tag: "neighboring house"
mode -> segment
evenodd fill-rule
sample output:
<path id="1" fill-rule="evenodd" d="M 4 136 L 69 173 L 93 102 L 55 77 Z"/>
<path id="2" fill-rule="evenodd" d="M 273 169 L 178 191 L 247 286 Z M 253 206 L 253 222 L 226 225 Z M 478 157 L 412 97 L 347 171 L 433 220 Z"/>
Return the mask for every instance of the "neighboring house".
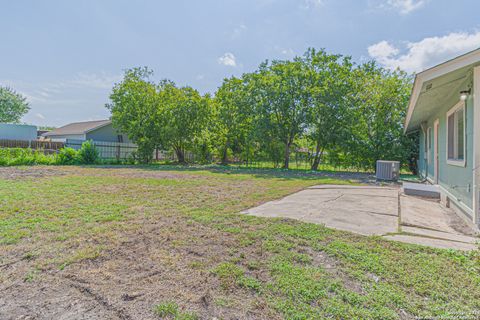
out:
<path id="1" fill-rule="evenodd" d="M 480 49 L 473 51 L 426 70 L 416 75 L 405 124 L 405 132 L 420 131 L 420 148 L 419 173 L 430 182 L 439 186 L 443 202 L 465 216 L 475 224 L 479 225 L 480 191 Z"/>
<path id="2" fill-rule="evenodd" d="M 51 130 L 43 130 L 39 129 L 38 131 L 37 129 L 37 138 L 39 139 L 43 139 L 45 134 Z"/>
<path id="3" fill-rule="evenodd" d="M 43 134 L 44 137 L 49 138 L 53 141 L 61 141 L 65 142 L 67 139 L 82 140 L 89 140 L 109 142 L 118 142 L 129 143 L 127 135 L 119 133 L 118 131 L 113 128 L 111 120 L 101 120 L 97 121 L 91 121 L 71 123 Z"/>
<path id="4" fill-rule="evenodd" d="M 10 124 L 0 123 L 0 140 L 18 140 L 29 141 L 37 139 L 37 127 L 32 125 Z"/>

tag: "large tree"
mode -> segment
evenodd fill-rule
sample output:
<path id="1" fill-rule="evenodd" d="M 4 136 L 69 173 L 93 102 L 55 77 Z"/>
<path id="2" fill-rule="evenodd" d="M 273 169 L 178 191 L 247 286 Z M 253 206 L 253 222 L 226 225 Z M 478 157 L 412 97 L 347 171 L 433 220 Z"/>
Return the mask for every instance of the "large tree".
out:
<path id="1" fill-rule="evenodd" d="M 153 72 L 147 68 L 135 68 L 126 71 L 123 81 L 115 85 L 110 96 L 111 103 L 107 104 L 107 108 L 112 112 L 112 119 L 114 127 L 127 134 L 131 140 L 138 145 L 140 158 L 144 162 L 149 162 L 152 158 L 155 149 L 160 147 L 175 150 L 179 163 L 185 163 L 185 149 L 192 148 L 206 126 L 210 112 L 208 99 L 202 96 L 195 90 L 189 87 L 179 88 L 171 81 L 163 80 L 158 85 L 149 80 Z"/>
<path id="2" fill-rule="evenodd" d="M 173 149 L 175 152 L 180 163 L 186 163 L 185 151 L 193 148 L 198 141 L 201 140 L 211 116 L 211 110 L 208 96 L 202 97 L 197 90 L 190 87 L 177 88 L 172 82 L 164 82 L 159 88 L 159 100 L 158 120 L 161 128 L 159 132 L 163 147 Z"/>
<path id="3" fill-rule="evenodd" d="M 345 147 L 349 157 L 358 166 L 366 168 L 374 168 L 376 159 L 398 160 L 406 163 L 411 155 L 411 146 L 412 140 L 406 137 L 403 132 L 406 112 L 411 90 L 412 80 L 411 76 L 399 70 L 392 71 L 382 68 L 372 61 L 363 64 L 357 67 L 352 78 L 355 82 L 351 92 L 352 98 L 353 112 L 355 121 L 350 124 L 350 138 Z"/>
<path id="4" fill-rule="evenodd" d="M 0 87 L 0 122 L 9 123 L 18 123 L 23 115 L 29 111 L 29 105 L 25 97 L 20 94 L 16 92 L 12 89 L 7 87 Z"/>
<path id="5" fill-rule="evenodd" d="M 288 169 L 290 160 L 291 147 L 293 146 L 295 140 L 303 133 L 306 126 L 306 118 L 308 103 L 308 92 L 305 66 L 301 59 L 296 58 L 294 61 L 274 61 L 270 64 L 266 62 L 262 64 L 257 72 L 252 75 L 250 85 L 252 98 L 257 116 L 257 132 L 259 136 L 271 141 L 271 145 L 274 146 L 279 144 L 283 145 L 283 167 Z"/>
<path id="6" fill-rule="evenodd" d="M 348 57 L 327 54 L 324 50 L 317 51 L 313 49 L 309 49 L 304 56 L 304 62 L 308 71 L 308 87 L 310 102 L 307 117 L 308 127 L 307 136 L 314 145 L 315 149 L 311 169 L 316 171 L 326 150 L 332 151 L 337 148 L 347 134 L 350 121 L 352 121 L 348 96 L 352 87 L 351 84 L 351 74 L 353 65 Z"/>
<path id="7" fill-rule="evenodd" d="M 110 98 L 111 102 L 105 106 L 111 111 L 113 126 L 128 135 L 129 139 L 138 144 L 139 157 L 142 162 L 148 162 L 152 160 L 153 154 L 156 147 L 160 146 L 160 124 L 158 120 L 158 97 L 157 86 L 149 80 L 153 72 L 145 67 L 127 70 L 122 81 L 114 85 Z"/>
<path id="8" fill-rule="evenodd" d="M 248 143 L 248 138 L 252 129 L 253 111 L 248 99 L 247 92 L 243 79 L 233 78 L 225 79 L 217 91 L 214 98 L 215 108 L 215 117 L 213 123 L 214 136 L 217 147 L 219 149 L 222 164 L 226 164 L 228 160 L 228 151 L 246 151 Z"/>

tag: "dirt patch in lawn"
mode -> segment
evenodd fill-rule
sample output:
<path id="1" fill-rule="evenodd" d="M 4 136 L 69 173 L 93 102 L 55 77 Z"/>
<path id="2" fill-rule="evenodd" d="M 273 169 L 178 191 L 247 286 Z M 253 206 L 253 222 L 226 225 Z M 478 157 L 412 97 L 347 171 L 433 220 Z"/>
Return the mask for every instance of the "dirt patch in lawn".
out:
<path id="1" fill-rule="evenodd" d="M 145 170 L 145 168 L 141 167 L 110 166 L 103 166 L 100 168 L 93 167 L 91 168 L 83 168 L 83 170 L 91 170 L 82 172 L 92 176 L 112 176 L 125 178 L 148 179 L 199 179 L 199 176 L 194 174 L 189 174 L 188 171 L 183 172 L 179 172 L 157 169 L 149 169 Z"/>
<path id="2" fill-rule="evenodd" d="M 189 174 L 186 172 L 177 172 L 157 170 L 142 170 L 142 168 L 119 166 L 92 167 L 66 166 L 25 166 L 13 167 L 0 167 L 0 179 L 7 179 L 9 180 L 31 178 L 43 178 L 67 175 L 75 175 L 101 177 L 109 176 L 125 178 L 148 179 L 199 179 L 199 176 L 194 174 Z"/>
<path id="3" fill-rule="evenodd" d="M 192 223 L 188 218 L 165 217 L 155 221 L 151 219 L 132 221 L 129 229 L 120 235 L 109 249 L 105 250 L 99 257 L 85 260 L 67 265 L 63 270 L 49 269 L 35 272 L 35 259 L 21 259 L 12 264 L 1 267 L 2 272 L 8 273 L 8 279 L 4 279 L 0 286 L 2 293 L 0 300 L 0 318 L 13 319 L 23 316 L 29 316 L 36 319 L 49 319 L 61 317 L 71 319 L 146 319 L 154 318 L 152 309 L 154 305 L 167 301 L 177 301 L 182 310 L 195 313 L 202 319 L 210 319 L 214 317 L 221 319 L 280 319 L 280 316 L 267 307 L 267 302 L 258 296 L 255 291 L 234 287 L 226 287 L 212 271 L 222 259 L 236 259 L 239 255 L 237 238 L 232 234 L 215 230 L 199 223 Z M 254 246 L 242 249 L 241 254 L 243 261 L 268 259 L 266 254 Z M 251 271 L 252 276 L 261 271 Z M 258 275 L 265 279 L 269 275 Z"/>
<path id="4" fill-rule="evenodd" d="M 65 175 L 72 171 L 67 167 L 28 166 L 29 167 L 0 167 L 0 179 L 5 179 L 12 180 L 19 179 L 36 178 L 40 178 Z"/>

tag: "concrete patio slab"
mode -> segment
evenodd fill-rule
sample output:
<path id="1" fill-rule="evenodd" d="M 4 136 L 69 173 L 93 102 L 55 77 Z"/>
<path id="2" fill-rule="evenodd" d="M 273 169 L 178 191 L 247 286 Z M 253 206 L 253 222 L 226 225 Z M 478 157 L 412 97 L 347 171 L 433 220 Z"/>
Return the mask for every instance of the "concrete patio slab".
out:
<path id="1" fill-rule="evenodd" d="M 323 224 L 329 227 L 353 232 L 365 235 L 381 235 L 398 231 L 398 189 L 364 186 L 332 186 L 324 185 L 310 188 L 291 195 L 279 200 L 269 202 L 243 212 L 252 215 L 266 217 L 283 217 L 301 220 L 307 222 Z"/>
<path id="2" fill-rule="evenodd" d="M 475 237 L 453 233 L 450 233 L 419 228 L 413 227 L 401 227 L 402 232 L 407 233 L 414 234 L 427 237 L 436 238 L 451 241 L 462 242 L 466 243 L 475 244 L 480 241 L 480 239 Z"/>
<path id="3" fill-rule="evenodd" d="M 385 239 L 446 249 L 473 250 L 478 248 L 477 242 L 479 238 L 475 237 L 475 231 L 451 210 L 441 205 L 438 201 L 412 196 L 407 196 L 401 193 L 399 188 L 391 187 L 364 186 L 318 185 L 288 196 L 282 199 L 265 203 L 257 207 L 247 210 L 241 213 L 264 217 L 280 217 L 296 219 L 306 222 L 321 224 L 331 228 L 353 232 L 364 235 L 382 235 Z"/>
<path id="4" fill-rule="evenodd" d="M 419 227 L 448 233 L 470 235 L 474 235 L 473 230 L 456 214 L 451 209 L 447 208 L 437 201 L 428 199 L 404 195 L 400 195 L 401 219 L 401 224 L 405 226 Z"/>
<path id="5" fill-rule="evenodd" d="M 384 236 L 385 239 L 407 243 L 428 246 L 436 248 L 445 249 L 452 249 L 468 251 L 477 249 L 477 246 L 475 244 L 460 242 L 443 240 L 430 238 L 426 237 L 407 235 L 391 235 L 389 236 Z"/>

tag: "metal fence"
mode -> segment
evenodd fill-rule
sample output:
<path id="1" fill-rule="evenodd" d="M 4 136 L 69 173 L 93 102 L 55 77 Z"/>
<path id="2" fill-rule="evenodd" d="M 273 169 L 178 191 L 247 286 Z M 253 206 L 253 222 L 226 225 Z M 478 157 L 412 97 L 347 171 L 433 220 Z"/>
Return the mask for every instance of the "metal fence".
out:
<path id="1" fill-rule="evenodd" d="M 125 160 L 130 158 L 134 155 L 132 154 L 137 151 L 137 145 L 130 143 L 110 142 L 100 141 L 91 141 L 99 153 L 99 157 L 103 159 L 110 159 Z M 80 149 L 85 140 L 66 139 L 65 146 L 78 150 Z"/>
<path id="2" fill-rule="evenodd" d="M 47 154 L 56 153 L 66 145 L 62 142 L 57 142 L 38 140 L 14 140 L 0 139 L 0 148 L 28 148 L 37 150 L 41 150 Z"/>
<path id="3" fill-rule="evenodd" d="M 86 140 L 68 139 L 64 142 L 56 142 L 41 140 L 14 140 L 0 139 L 0 148 L 28 148 L 42 151 L 46 154 L 58 153 L 61 148 L 68 147 L 78 150 Z M 136 144 L 130 143 L 111 142 L 101 141 L 96 141 L 92 140 L 93 144 L 98 151 L 100 159 L 113 160 L 127 160 L 133 157 L 138 148 Z M 174 162 L 178 161 L 176 153 L 173 151 L 168 151 L 158 149 L 154 151 L 152 158 L 156 161 Z M 184 155 L 186 162 L 194 163 L 200 159 L 200 157 L 191 152 L 186 151 Z"/>
<path id="4" fill-rule="evenodd" d="M 178 158 L 176 154 L 173 150 L 168 151 L 164 150 L 160 150 L 158 149 L 156 150 L 155 150 L 153 155 L 153 159 L 157 161 L 176 162 L 178 161 Z M 195 154 L 191 152 L 187 151 L 184 152 L 184 157 L 186 162 L 194 163 L 196 159 Z"/>

